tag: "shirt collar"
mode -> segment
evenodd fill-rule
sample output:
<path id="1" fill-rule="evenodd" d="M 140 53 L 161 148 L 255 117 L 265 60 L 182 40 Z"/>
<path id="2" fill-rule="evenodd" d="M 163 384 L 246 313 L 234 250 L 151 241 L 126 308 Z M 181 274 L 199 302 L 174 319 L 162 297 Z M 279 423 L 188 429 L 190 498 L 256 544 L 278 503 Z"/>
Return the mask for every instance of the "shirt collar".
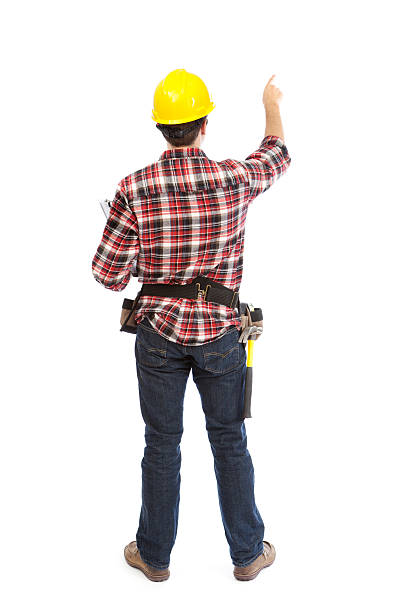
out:
<path id="1" fill-rule="evenodd" d="M 168 149 L 163 152 L 159 159 L 160 160 L 171 158 L 178 158 L 195 157 L 199 156 L 200 157 L 207 157 L 203 150 L 198 147 L 185 147 L 187 148 L 182 148 Z"/>

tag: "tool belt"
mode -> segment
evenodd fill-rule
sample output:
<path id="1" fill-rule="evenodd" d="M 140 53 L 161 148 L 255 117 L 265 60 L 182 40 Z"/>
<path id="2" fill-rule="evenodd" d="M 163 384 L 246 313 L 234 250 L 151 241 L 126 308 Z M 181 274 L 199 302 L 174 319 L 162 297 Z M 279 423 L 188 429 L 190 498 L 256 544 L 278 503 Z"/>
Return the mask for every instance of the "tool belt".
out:
<path id="1" fill-rule="evenodd" d="M 146 295 L 152 296 L 197 299 L 201 296 L 204 301 L 217 303 L 233 308 L 237 307 L 241 318 L 241 333 L 238 341 L 246 345 L 248 340 L 248 355 L 246 371 L 243 419 L 251 417 L 252 375 L 252 353 L 253 341 L 257 339 L 263 330 L 263 317 L 261 308 L 254 308 L 252 304 L 240 303 L 239 293 L 211 280 L 206 277 L 198 276 L 190 283 L 182 285 L 156 284 L 143 284 L 135 300 L 124 299 L 121 318 L 121 331 L 137 334 L 137 327 L 133 314 L 141 296 Z"/>
<path id="2" fill-rule="evenodd" d="M 140 297 L 144 296 L 171 297 L 193 299 L 198 299 L 200 295 L 204 301 L 216 303 L 240 310 L 239 292 L 233 290 L 204 276 L 198 276 L 187 284 L 143 284 L 134 301 L 125 298 L 122 306 L 121 323 L 121 327 L 120 331 L 131 333 L 137 333 L 137 326 L 132 315 L 135 311 Z"/>

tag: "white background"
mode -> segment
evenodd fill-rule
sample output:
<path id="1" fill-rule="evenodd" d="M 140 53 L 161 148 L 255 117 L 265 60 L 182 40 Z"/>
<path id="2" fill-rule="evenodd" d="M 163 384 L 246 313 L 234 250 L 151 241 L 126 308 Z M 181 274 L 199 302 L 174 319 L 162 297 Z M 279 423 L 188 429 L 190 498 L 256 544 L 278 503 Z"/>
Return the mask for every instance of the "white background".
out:
<path id="1" fill-rule="evenodd" d="M 1 439 L 1 594 L 4 610 L 109 610 L 272 609 L 278 611 L 407 610 L 407 340 L 406 31 L 401 2 L 217 2 L 45 1 L 8 3 L 1 16 L 2 74 L 2 309 L 3 389 Z M 254 348 L 253 420 L 247 421 L 248 442 L 256 473 L 256 500 L 266 526 L 265 538 L 277 546 L 277 562 L 250 584 L 235 581 L 219 511 L 212 460 L 198 394 L 191 377 L 186 392 L 179 532 L 171 559 L 171 579 L 156 585 L 125 564 L 121 550 L 135 535 L 140 507 L 140 465 L 144 444 L 133 350 L 135 337 L 118 333 L 121 302 L 138 291 L 136 278 L 122 294 L 107 291 L 93 280 L 90 265 L 105 226 L 97 200 L 113 196 L 119 179 L 157 159 L 166 145 L 150 116 L 154 89 L 168 71 L 182 67 L 203 77 L 216 103 L 202 149 L 212 159 L 243 159 L 258 147 L 264 134 L 263 89 L 272 73 L 284 94 L 281 110 L 292 166 L 282 180 L 254 202 L 248 216 L 241 298 L 263 308 L 265 332 Z"/>

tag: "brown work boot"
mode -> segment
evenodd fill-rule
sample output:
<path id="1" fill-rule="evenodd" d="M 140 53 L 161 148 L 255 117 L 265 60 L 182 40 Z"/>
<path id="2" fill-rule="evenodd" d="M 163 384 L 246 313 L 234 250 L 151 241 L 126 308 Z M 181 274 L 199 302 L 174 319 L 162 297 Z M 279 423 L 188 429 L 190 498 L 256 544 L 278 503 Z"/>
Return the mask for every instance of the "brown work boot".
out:
<path id="1" fill-rule="evenodd" d="M 145 575 L 150 580 L 158 582 L 163 581 L 168 579 L 170 575 L 169 569 L 161 569 L 155 568 L 146 564 L 141 558 L 136 542 L 132 541 L 125 547 L 124 552 L 125 559 L 128 564 L 133 567 L 141 570 Z"/>
<path id="2" fill-rule="evenodd" d="M 237 580 L 246 581 L 254 579 L 259 573 L 263 569 L 273 564 L 276 554 L 275 547 L 268 542 L 264 540 L 264 549 L 263 553 L 259 556 L 249 565 L 244 567 L 234 566 L 234 576 Z"/>

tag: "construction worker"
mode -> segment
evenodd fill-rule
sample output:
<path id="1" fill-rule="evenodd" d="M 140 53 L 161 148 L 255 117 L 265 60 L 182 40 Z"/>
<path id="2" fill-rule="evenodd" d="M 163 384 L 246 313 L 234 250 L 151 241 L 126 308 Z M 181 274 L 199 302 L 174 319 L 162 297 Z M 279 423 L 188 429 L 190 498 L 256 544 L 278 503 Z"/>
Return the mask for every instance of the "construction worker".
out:
<path id="1" fill-rule="evenodd" d="M 245 424 L 242 414 L 246 365 L 245 345 L 238 341 L 240 332 L 239 290 L 242 276 L 245 222 L 251 202 L 270 187 L 290 166 L 290 158 L 285 145 L 279 107 L 282 94 L 274 84 L 274 75 L 268 80 L 263 95 L 266 118 L 265 134 L 258 149 L 242 162 L 230 158 L 220 162 L 209 160 L 201 146 L 207 131 L 208 117 L 215 106 L 203 81 L 194 74 L 179 69 L 171 72 L 159 83 L 154 94 L 153 119 L 166 140 L 167 148 L 156 162 L 127 176 L 119 183 L 102 238 L 92 262 L 93 277 L 109 289 L 120 292 L 128 285 L 133 265 L 142 287 L 134 314 L 136 329 L 135 352 L 141 413 L 145 424 L 145 448 L 142 463 L 142 502 L 136 539 L 125 547 L 125 558 L 128 564 L 141 570 L 152 581 L 163 581 L 169 577 L 170 554 L 176 539 L 180 493 L 180 443 L 183 431 L 183 401 L 190 370 L 199 392 L 214 460 L 221 514 L 235 578 L 248 581 L 274 562 L 275 552 L 273 545 L 264 540 L 264 524 L 255 502 L 253 465 L 247 446 Z"/>

